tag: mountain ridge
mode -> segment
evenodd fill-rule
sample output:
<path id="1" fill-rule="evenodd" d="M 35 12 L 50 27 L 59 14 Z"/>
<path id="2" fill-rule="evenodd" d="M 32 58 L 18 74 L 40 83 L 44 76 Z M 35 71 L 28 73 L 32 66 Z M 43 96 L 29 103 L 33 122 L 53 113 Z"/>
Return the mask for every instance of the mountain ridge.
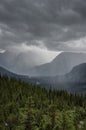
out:
<path id="1" fill-rule="evenodd" d="M 82 63 L 86 62 L 86 53 L 81 53 L 67 52 L 63 52 L 61 53 L 52 60 L 54 61 L 38 66 L 37 66 L 31 70 L 32 72 L 32 76 L 50 76 L 63 75 L 71 71 L 73 67 Z"/>
<path id="2" fill-rule="evenodd" d="M 50 88 L 50 86 L 53 88 L 63 90 L 67 90 L 69 92 L 75 92 L 73 93 L 77 92 L 75 93 L 80 92 L 78 93 L 83 92 L 85 92 L 86 90 L 86 86 L 85 88 L 86 84 L 86 63 L 83 63 L 74 67 L 73 68 L 70 72 L 62 76 L 45 77 L 28 77 L 30 76 L 17 75 L 4 69 L 5 68 L 0 67 L 0 73 L 2 69 L 2 72 L 5 72 L 1 74 L 4 75 L 6 75 L 11 78 L 11 77 L 15 79 L 21 80 L 25 82 L 30 83 L 34 85 L 38 85 L 42 86 L 46 88 Z M 9 74 L 10 73 L 12 74 Z"/>

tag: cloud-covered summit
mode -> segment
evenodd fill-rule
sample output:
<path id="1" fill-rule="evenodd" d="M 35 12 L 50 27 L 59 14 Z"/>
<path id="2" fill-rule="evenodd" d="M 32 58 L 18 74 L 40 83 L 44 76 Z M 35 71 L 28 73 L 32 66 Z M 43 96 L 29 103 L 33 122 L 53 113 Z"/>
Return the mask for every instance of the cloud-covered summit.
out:
<path id="1" fill-rule="evenodd" d="M 84 43 L 82 48 L 74 49 L 74 40 L 78 41 L 82 39 L 86 39 L 86 0 L 0 0 L 0 48 L 3 49 L 8 49 L 8 46 L 13 47 L 13 46 L 17 46 L 19 44 L 21 48 L 22 43 L 26 42 L 28 46 L 32 45 L 39 46 L 44 43 L 44 46 L 50 50 L 52 50 L 59 51 L 57 50 L 66 51 L 72 51 L 74 50 L 79 51 L 83 51 L 86 47 L 84 48 Z M 71 43 L 73 41 L 73 45 L 71 48 Z M 83 40 L 82 41 L 83 44 Z"/>

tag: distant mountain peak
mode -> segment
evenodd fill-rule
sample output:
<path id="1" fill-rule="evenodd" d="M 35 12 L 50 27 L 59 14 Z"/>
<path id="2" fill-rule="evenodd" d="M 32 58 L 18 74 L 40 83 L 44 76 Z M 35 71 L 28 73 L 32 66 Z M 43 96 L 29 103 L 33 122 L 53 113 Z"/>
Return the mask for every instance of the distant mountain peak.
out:
<path id="1" fill-rule="evenodd" d="M 64 52 L 60 53 L 57 57 L 56 55 L 55 59 L 53 59 L 53 61 L 49 63 L 44 64 L 39 66 L 36 66 L 32 71 L 32 75 L 35 76 L 33 75 L 38 76 L 50 76 L 63 75 L 71 71 L 73 67 L 82 63 L 86 62 L 86 53 L 83 53 L 79 52 L 81 53 L 73 52 Z"/>
<path id="2" fill-rule="evenodd" d="M 54 58 L 53 61 L 57 60 L 57 58 L 64 57 L 65 57 L 65 58 L 70 56 L 73 55 L 71 56 L 78 55 L 82 55 L 86 54 L 86 53 L 78 52 L 63 52 L 61 53 Z"/>

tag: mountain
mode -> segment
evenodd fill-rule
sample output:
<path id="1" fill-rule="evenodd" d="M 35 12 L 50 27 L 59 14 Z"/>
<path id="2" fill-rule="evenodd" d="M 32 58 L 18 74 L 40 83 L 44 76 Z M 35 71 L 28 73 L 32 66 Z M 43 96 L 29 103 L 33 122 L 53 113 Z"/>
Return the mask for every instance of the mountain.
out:
<path id="1" fill-rule="evenodd" d="M 49 63 L 44 64 L 39 66 L 33 67 L 38 64 L 41 58 L 42 61 L 42 57 L 38 58 L 40 57 L 37 55 L 35 55 L 37 57 L 34 61 L 33 63 L 34 55 L 34 54 L 28 52 L 26 53 L 19 53 L 19 54 L 12 52 L 6 51 L 5 53 L 1 54 L 0 55 L 0 66 L 3 66 L 9 70 L 16 73 L 21 74 L 33 76 L 50 76 L 63 75 L 71 71 L 73 67 L 82 63 L 85 63 L 86 61 L 86 53 L 79 53 L 67 52 L 63 52 L 58 55 L 54 60 Z"/>
<path id="2" fill-rule="evenodd" d="M 71 71 L 71 72 L 65 75 L 65 78 L 67 82 L 75 83 L 79 83 L 82 84 L 82 83 L 86 84 L 86 63 L 82 63 L 82 64 L 75 66 Z"/>
<path id="3" fill-rule="evenodd" d="M 70 72 L 64 75 L 59 76 L 45 77 L 44 77 L 39 78 L 45 80 L 45 81 L 50 83 L 51 84 L 56 84 L 60 83 L 63 84 L 67 83 L 68 84 L 79 84 L 77 85 L 85 84 L 86 86 L 86 63 L 81 63 L 83 64 L 80 64 L 74 67 L 73 68 Z"/>
<path id="4" fill-rule="evenodd" d="M 19 75 L 13 73 L 2 67 L 0 67 L 0 74 L 3 75 L 7 75 L 9 77 L 15 77 Z"/>
<path id="5" fill-rule="evenodd" d="M 44 59 L 44 56 L 43 51 L 42 54 L 39 55 L 40 52 L 36 51 L 38 52 L 34 51 L 36 50 L 32 51 L 30 50 L 22 52 L 17 52 L 13 50 L 9 50 L 11 51 L 5 51 L 4 53 L 0 53 L 0 66 L 3 66 L 9 70 L 16 73 L 26 75 L 30 75 L 30 71 L 32 73 L 31 68 L 40 64 L 46 63 L 47 62 L 47 58 L 45 58 L 49 56 L 46 54 L 47 55 Z"/>
<path id="6" fill-rule="evenodd" d="M 79 93 L 85 93 L 86 91 L 86 63 L 81 63 L 83 64 L 80 64 L 74 67 L 73 68 L 70 72 L 64 75 L 56 76 L 49 76 L 39 77 L 35 77 L 35 78 L 34 82 L 35 81 L 41 85 L 42 86 L 47 87 L 47 88 L 51 86 L 53 88 L 63 90 L 67 90 L 69 92 L 76 93 L 74 92 Z"/>
<path id="7" fill-rule="evenodd" d="M 73 67 L 82 63 L 85 63 L 86 61 L 86 53 L 79 53 L 67 52 L 63 52 L 57 56 L 52 62 L 46 64 L 40 65 L 42 66 L 37 66 L 31 70 L 32 74 L 32 76 L 50 76 L 63 75 L 71 71 Z"/>
<path id="8" fill-rule="evenodd" d="M 29 53 L 28 52 L 26 53 L 20 52 L 22 53 L 18 53 L 7 51 L 4 53 L 0 53 L 0 66 L 3 66 L 9 70 L 15 72 L 15 73 L 24 74 L 28 74 L 29 73 L 29 69 L 33 66 L 32 65 L 34 66 L 35 62 L 34 64 L 35 60 L 33 63 L 33 60 L 32 61 L 31 58 L 32 55 L 32 60 L 34 56 L 32 53 L 27 54 Z"/>
<path id="9" fill-rule="evenodd" d="M 1 54 L 0 52 L 0 66 L 3 66 L 9 70 L 14 72 L 17 73 L 21 74 L 25 74 L 29 73 L 29 69 L 33 66 L 31 65 L 35 65 L 34 64 L 31 59 L 31 55 L 33 58 L 34 56 L 35 55 L 32 56 L 32 54 L 28 54 L 28 52 L 26 53 L 20 52 L 22 53 L 18 53 L 7 51 L 6 52 Z"/>
<path id="10" fill-rule="evenodd" d="M 9 70 L 6 69 L 2 67 L 0 67 L 0 75 L 4 76 L 5 75 L 9 77 L 9 78 L 13 78 L 19 80 L 26 81 L 24 82 L 29 82 L 29 77 L 24 75 L 19 75 L 9 71 Z"/>
<path id="11" fill-rule="evenodd" d="M 86 92 L 86 63 L 84 63 L 79 65 L 78 65 L 73 68 L 70 72 L 64 75 L 58 76 L 54 76 L 50 77 L 52 76 L 38 77 L 33 77 L 31 78 L 27 76 L 19 75 L 18 75 L 7 70 L 2 67 L 0 67 L 0 74 L 3 75 L 8 75 L 6 76 L 11 77 L 15 79 L 20 80 L 31 83 L 32 84 L 38 85 L 42 86 L 46 88 L 50 88 L 50 86 L 53 88 L 58 89 L 62 90 L 60 89 L 67 90 L 69 92 L 78 93 L 82 92 Z"/>

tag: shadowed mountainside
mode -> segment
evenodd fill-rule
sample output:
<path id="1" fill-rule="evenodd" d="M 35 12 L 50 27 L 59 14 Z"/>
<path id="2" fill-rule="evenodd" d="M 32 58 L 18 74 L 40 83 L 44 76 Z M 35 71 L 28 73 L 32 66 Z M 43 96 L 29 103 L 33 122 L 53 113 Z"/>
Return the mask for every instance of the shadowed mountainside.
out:
<path id="1" fill-rule="evenodd" d="M 54 76 L 50 77 L 52 76 L 36 77 L 32 77 L 20 75 L 15 74 L 1 67 L 0 66 L 0 71 L 1 75 L 7 75 L 9 77 L 16 78 L 16 79 L 31 83 L 36 85 L 40 85 L 47 88 L 50 88 L 51 85 L 52 88 L 61 89 L 59 90 L 63 89 L 66 90 L 70 92 L 85 92 L 86 90 L 86 63 L 82 63 L 84 64 L 81 64 L 77 66 L 76 66 L 68 73 L 64 75 L 60 76 Z"/>

